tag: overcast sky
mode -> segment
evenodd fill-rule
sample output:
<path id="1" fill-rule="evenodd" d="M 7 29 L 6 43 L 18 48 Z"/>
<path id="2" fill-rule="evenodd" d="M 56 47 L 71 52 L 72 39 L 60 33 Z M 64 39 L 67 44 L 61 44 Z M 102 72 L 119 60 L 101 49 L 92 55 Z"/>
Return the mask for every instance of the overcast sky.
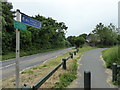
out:
<path id="1" fill-rule="evenodd" d="M 94 29 L 97 24 L 101 22 L 108 26 L 109 23 L 113 23 L 116 26 L 118 26 L 118 1 L 120 1 L 120 0 L 9 0 L 7 1 L 12 2 L 13 6 L 13 10 L 20 9 L 20 11 L 30 16 L 33 16 L 39 14 L 46 17 L 51 17 L 59 22 L 64 22 L 68 28 L 66 36 L 75 36 L 79 35 L 83 33 L 89 33 Z"/>

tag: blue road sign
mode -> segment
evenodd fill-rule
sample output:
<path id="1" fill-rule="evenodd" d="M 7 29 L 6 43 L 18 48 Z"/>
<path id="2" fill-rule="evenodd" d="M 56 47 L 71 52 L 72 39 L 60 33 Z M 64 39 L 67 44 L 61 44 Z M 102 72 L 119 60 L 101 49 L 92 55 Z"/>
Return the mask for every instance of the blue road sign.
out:
<path id="1" fill-rule="evenodd" d="M 33 27 L 35 27 L 40 29 L 41 27 L 41 22 L 40 22 L 36 20 L 31 18 L 24 14 L 21 14 L 21 22 Z"/>

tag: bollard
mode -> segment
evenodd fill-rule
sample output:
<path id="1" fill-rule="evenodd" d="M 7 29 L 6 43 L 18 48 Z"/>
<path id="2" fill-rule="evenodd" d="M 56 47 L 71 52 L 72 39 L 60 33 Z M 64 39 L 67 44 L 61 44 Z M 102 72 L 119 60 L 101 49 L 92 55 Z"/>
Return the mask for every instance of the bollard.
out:
<path id="1" fill-rule="evenodd" d="M 79 49 L 77 49 L 77 54 L 79 51 Z"/>
<path id="2" fill-rule="evenodd" d="M 63 69 L 66 70 L 66 59 L 64 58 L 62 59 L 63 63 Z"/>
<path id="3" fill-rule="evenodd" d="M 84 71 L 84 90 L 91 90 L 91 72 L 89 71 Z"/>
<path id="4" fill-rule="evenodd" d="M 117 65 L 117 73 L 119 73 L 120 69 L 120 65 Z"/>
<path id="5" fill-rule="evenodd" d="M 71 52 L 69 53 L 72 59 L 73 59 L 73 53 Z"/>
<path id="6" fill-rule="evenodd" d="M 72 55 L 72 52 L 69 52 L 69 55 Z"/>
<path id="7" fill-rule="evenodd" d="M 76 51 L 74 51 L 74 55 L 76 55 Z"/>
<path id="8" fill-rule="evenodd" d="M 73 60 L 73 54 L 72 52 L 71 57 Z"/>
<path id="9" fill-rule="evenodd" d="M 112 82 L 117 81 L 117 64 L 115 63 L 113 63 L 112 68 Z"/>

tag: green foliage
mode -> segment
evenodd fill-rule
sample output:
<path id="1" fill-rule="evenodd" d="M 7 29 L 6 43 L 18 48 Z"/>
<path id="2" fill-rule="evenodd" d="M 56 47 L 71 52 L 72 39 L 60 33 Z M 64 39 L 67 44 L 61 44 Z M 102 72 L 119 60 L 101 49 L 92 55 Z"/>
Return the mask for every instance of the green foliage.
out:
<path id="1" fill-rule="evenodd" d="M 103 52 L 102 50 L 103 57 L 106 63 L 106 66 L 110 68 L 111 68 L 112 64 L 115 63 L 120 64 L 120 60 L 118 51 L 120 50 L 120 47 L 116 46 L 117 47 L 113 47 L 105 50 Z"/>
<path id="2" fill-rule="evenodd" d="M 64 32 L 60 32 L 61 30 L 66 31 L 68 27 L 66 26 L 64 22 L 58 22 L 55 20 L 49 17 L 47 18 L 38 14 L 34 17 L 31 17 L 42 22 L 42 27 L 41 29 L 37 29 L 33 27 L 29 26 L 27 27 L 27 31 L 20 31 L 20 50 L 25 52 L 21 54 L 23 54 L 26 55 L 33 54 L 35 50 L 35 53 L 37 53 L 37 52 L 49 49 L 60 48 L 62 48 L 70 45 L 68 41 L 67 41 L 65 37 L 65 33 Z M 2 17 L 0 17 L 2 20 L 3 28 L 2 37 L 3 55 L 5 55 L 9 53 L 10 52 L 15 52 L 16 42 L 16 33 L 14 28 L 13 27 L 13 21 L 14 13 L 11 9 L 13 8 L 12 4 L 7 2 L 3 2 L 2 4 L 2 8 L 1 8 L 3 12 Z M 58 29 L 58 33 L 57 31 Z M 22 56 L 24 55 L 20 55 Z M 28 53 L 30 54 L 27 54 Z"/>
<path id="3" fill-rule="evenodd" d="M 15 13 L 10 10 L 13 9 L 12 3 L 4 2 L 2 2 L 2 22 L 3 30 L 5 30 L 9 32 L 13 31 L 14 30 L 13 27 L 13 19 L 14 15 L 13 14 Z"/>
<path id="4" fill-rule="evenodd" d="M 83 43 L 84 45 L 85 39 L 82 37 L 76 37 L 75 40 L 75 45 L 78 49 L 78 47 L 82 47 Z"/>
<path id="5" fill-rule="evenodd" d="M 114 25 L 110 23 L 110 25 L 106 26 L 103 25 L 105 24 L 100 23 L 96 25 L 96 27 L 92 32 L 91 42 L 93 42 L 100 45 L 105 46 L 112 46 L 117 44 L 118 40 L 117 39 L 117 35 L 118 37 L 117 31 Z"/>
<path id="6" fill-rule="evenodd" d="M 120 65 L 120 46 L 116 46 L 111 48 L 110 48 L 103 51 L 102 50 L 103 57 L 106 63 L 106 65 L 108 68 L 112 68 L 112 64 L 115 63 L 117 63 L 117 65 Z M 114 84 L 118 85 L 116 84 L 120 85 L 120 72 L 119 70 L 117 77 L 118 77 L 116 82 L 114 82 Z"/>
<path id="7" fill-rule="evenodd" d="M 77 78 L 76 73 L 77 75 L 77 66 L 78 68 L 77 60 L 75 59 L 72 65 L 68 71 L 70 72 L 66 73 L 65 73 L 60 76 L 60 82 L 59 82 L 55 84 L 55 88 L 64 88 L 68 86 L 73 80 Z"/>
<path id="8" fill-rule="evenodd" d="M 70 42 L 71 46 L 82 47 L 82 46 L 85 42 L 87 35 L 88 34 L 82 34 L 78 36 L 70 36 L 66 39 Z"/>
<path id="9" fill-rule="evenodd" d="M 60 77 L 60 82 L 58 83 L 56 83 L 55 88 L 63 88 L 67 86 L 75 79 L 76 79 L 76 76 L 74 74 L 70 73 L 64 73 L 66 74 L 62 74 Z"/>
<path id="10" fill-rule="evenodd" d="M 67 39 L 71 45 L 72 46 L 74 46 L 75 42 L 75 36 L 71 36 L 67 37 Z"/>

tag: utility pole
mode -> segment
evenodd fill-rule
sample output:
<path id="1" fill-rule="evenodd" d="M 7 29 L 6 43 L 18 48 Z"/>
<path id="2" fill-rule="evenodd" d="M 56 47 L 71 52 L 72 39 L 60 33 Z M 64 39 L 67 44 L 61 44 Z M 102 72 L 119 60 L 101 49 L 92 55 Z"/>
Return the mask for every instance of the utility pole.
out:
<path id="1" fill-rule="evenodd" d="M 20 83 L 19 74 L 19 59 L 20 55 L 19 57 L 20 53 L 20 30 L 18 29 L 16 29 L 16 88 L 19 88 L 19 83 L 20 85 L 19 81 Z M 16 14 L 16 21 L 20 21 L 20 10 L 17 9 Z"/>
<path id="2" fill-rule="evenodd" d="M 120 0 L 118 3 L 118 30 L 120 34 Z"/>

